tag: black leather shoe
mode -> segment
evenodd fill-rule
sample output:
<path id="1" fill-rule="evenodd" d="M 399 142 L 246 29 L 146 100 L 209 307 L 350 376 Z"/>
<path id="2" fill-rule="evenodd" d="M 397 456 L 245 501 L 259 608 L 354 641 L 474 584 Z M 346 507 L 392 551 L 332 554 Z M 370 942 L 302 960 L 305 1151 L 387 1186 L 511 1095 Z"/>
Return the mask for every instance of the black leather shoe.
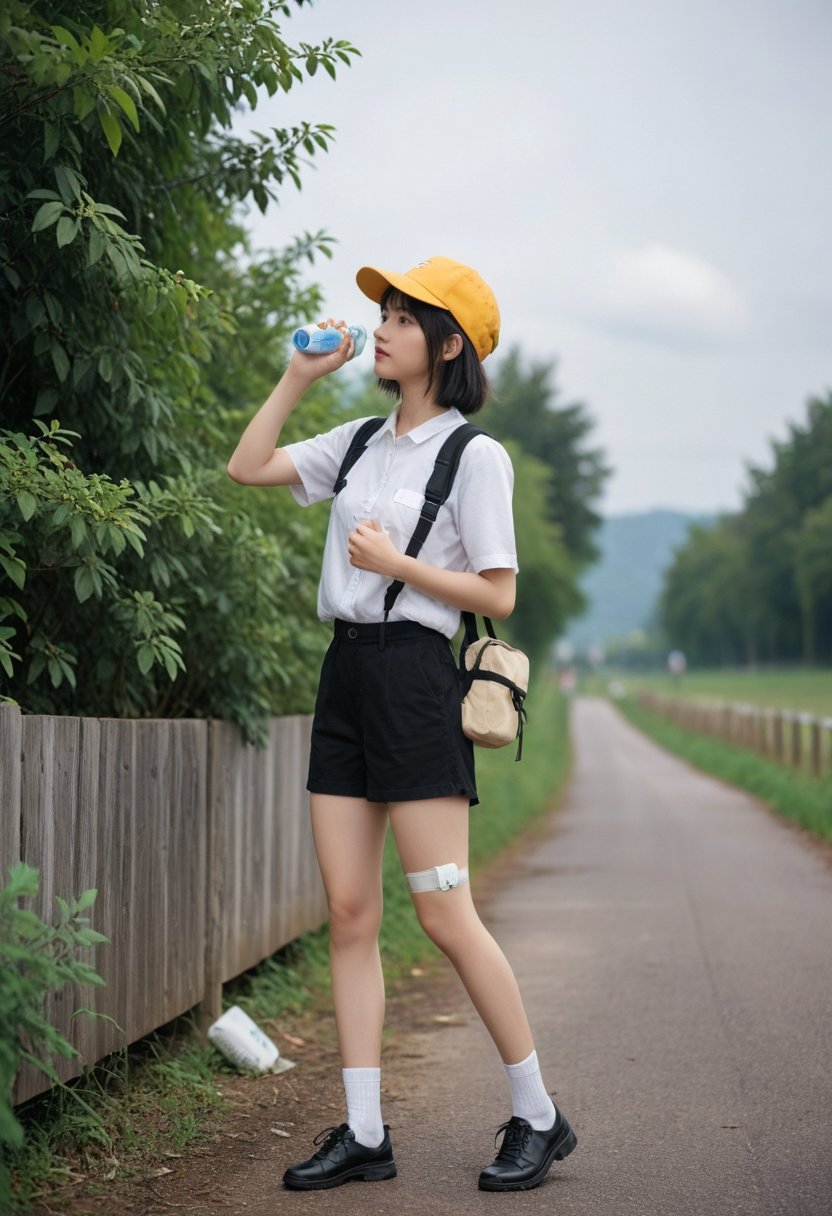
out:
<path id="1" fill-rule="evenodd" d="M 494 1162 L 483 1170 L 479 1178 L 479 1189 L 497 1191 L 532 1189 L 540 1184 L 554 1160 L 562 1160 L 576 1147 L 577 1139 L 565 1116 L 558 1110 L 551 1130 L 536 1131 L 527 1120 L 514 1116 L 497 1130 L 505 1132 L 499 1152 Z"/>
<path id="2" fill-rule="evenodd" d="M 388 1125 L 384 1125 L 384 1137 L 379 1147 L 369 1148 L 356 1142 L 354 1133 L 345 1122 L 336 1128 L 328 1128 L 314 1140 L 315 1145 L 327 1137 L 319 1150 L 308 1160 L 288 1168 L 283 1177 L 284 1185 L 294 1189 L 328 1189 L 353 1180 L 375 1181 L 393 1178 L 397 1172 L 393 1157 Z"/>

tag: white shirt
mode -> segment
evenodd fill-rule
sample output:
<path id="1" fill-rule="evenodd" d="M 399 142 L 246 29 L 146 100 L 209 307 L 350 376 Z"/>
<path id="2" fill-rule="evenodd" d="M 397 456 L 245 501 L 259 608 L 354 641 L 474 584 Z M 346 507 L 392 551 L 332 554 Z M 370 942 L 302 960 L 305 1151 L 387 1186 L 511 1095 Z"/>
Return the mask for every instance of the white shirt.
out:
<path id="1" fill-rule="evenodd" d="M 426 486 L 438 452 L 450 432 L 467 421 L 454 407 L 402 436 L 396 438 L 397 411 L 393 410 L 348 474 L 346 485 L 335 499 L 331 511 L 318 594 L 318 616 L 323 620 L 338 618 L 357 623 L 381 622 L 389 578 L 351 566 L 346 541 L 360 519 L 374 519 L 388 533 L 395 547 L 404 553 L 419 518 Z M 450 496 L 442 507 L 418 558 L 437 567 L 460 572 L 476 572 L 496 568 L 517 569 L 512 510 L 513 469 L 506 450 L 488 435 L 476 436 L 464 449 Z M 306 440 L 285 446 L 303 483 L 289 487 L 298 503 L 303 507 L 333 497 L 333 485 L 354 433 L 365 419 L 358 419 Z M 405 584 L 388 619 L 417 621 L 452 638 L 460 625 L 460 611 Z"/>

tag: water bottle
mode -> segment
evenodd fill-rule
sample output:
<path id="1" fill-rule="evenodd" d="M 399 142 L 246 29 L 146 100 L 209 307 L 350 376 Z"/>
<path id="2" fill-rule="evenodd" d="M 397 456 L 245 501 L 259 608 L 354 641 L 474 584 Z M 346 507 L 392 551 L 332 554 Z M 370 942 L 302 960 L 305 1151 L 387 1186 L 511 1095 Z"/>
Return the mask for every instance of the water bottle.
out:
<path id="1" fill-rule="evenodd" d="M 341 331 L 331 326 L 324 328 L 314 324 L 297 329 L 292 336 L 292 344 L 294 348 L 308 354 L 327 354 L 338 348 L 344 336 Z M 355 345 L 354 358 L 362 353 L 367 337 L 367 333 L 363 326 L 353 325 L 348 327 Z"/>
<path id="2" fill-rule="evenodd" d="M 208 1038 L 225 1056 L 240 1067 L 258 1072 L 264 1072 L 273 1066 L 279 1055 L 278 1048 L 239 1006 L 232 1006 L 213 1023 L 208 1031 Z"/>

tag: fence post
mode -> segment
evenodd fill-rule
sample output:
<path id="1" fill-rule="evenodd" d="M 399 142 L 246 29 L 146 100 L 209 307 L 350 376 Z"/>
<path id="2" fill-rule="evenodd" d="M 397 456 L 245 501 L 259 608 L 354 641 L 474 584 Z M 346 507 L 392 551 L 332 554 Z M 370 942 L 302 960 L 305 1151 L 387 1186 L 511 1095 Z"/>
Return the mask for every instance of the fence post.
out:
<path id="1" fill-rule="evenodd" d="M 767 712 L 765 708 L 757 707 L 755 711 L 756 748 L 759 753 L 764 756 L 767 754 Z"/>
<path id="2" fill-rule="evenodd" d="M 821 731 L 826 734 L 828 738 L 828 745 L 826 749 L 830 773 L 832 776 L 832 717 L 825 717 L 820 722 Z M 825 767 L 822 760 L 822 774 Z"/>
<path id="3" fill-rule="evenodd" d="M 198 1007 L 198 1022 L 200 1030 L 205 1033 L 222 1012 L 222 987 L 223 905 L 225 896 L 223 847 L 226 810 L 222 782 L 224 732 L 222 723 L 210 718 L 206 724 L 208 732 L 206 798 L 206 892 L 204 992 Z"/>
<path id="4" fill-rule="evenodd" d="M 21 859 L 21 769 L 22 723 L 20 712 L 16 705 L 0 704 L 0 884 L 5 885 L 8 869 Z"/>
<path id="5" fill-rule="evenodd" d="M 771 713 L 769 709 L 765 708 L 760 710 L 760 728 L 761 732 L 760 745 L 760 749 L 762 754 L 767 757 L 770 755 L 770 735 Z"/>
<path id="6" fill-rule="evenodd" d="M 800 716 L 797 712 L 790 712 L 789 716 L 791 723 L 791 743 L 790 760 L 793 767 L 799 768 L 801 764 L 802 752 L 802 732 Z"/>
<path id="7" fill-rule="evenodd" d="M 773 723 L 774 727 L 774 753 L 775 757 L 778 761 L 782 761 L 784 757 L 784 716 L 782 710 L 775 710 Z"/>
<path id="8" fill-rule="evenodd" d="M 821 739 L 821 728 L 820 723 L 814 716 L 810 721 L 810 734 L 811 770 L 813 776 L 817 778 L 821 776 L 822 766 Z"/>
<path id="9" fill-rule="evenodd" d="M 812 761 L 811 746 L 812 748 L 811 731 L 811 725 L 814 720 L 813 714 L 806 712 L 798 713 L 798 727 L 800 734 L 801 760 L 805 757 L 811 766 Z M 804 726 L 810 728 L 808 744 L 805 735 Z"/>

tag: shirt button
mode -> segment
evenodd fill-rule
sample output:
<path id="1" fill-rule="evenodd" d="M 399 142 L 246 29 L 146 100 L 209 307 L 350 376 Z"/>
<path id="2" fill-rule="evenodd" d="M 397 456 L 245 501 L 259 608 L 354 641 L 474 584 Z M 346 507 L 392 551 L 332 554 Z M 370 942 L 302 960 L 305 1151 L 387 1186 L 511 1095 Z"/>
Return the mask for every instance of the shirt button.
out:
<path id="1" fill-rule="evenodd" d="M 347 632 L 347 636 L 351 639 L 355 640 L 358 636 L 358 631 L 355 627 L 350 627 Z"/>

